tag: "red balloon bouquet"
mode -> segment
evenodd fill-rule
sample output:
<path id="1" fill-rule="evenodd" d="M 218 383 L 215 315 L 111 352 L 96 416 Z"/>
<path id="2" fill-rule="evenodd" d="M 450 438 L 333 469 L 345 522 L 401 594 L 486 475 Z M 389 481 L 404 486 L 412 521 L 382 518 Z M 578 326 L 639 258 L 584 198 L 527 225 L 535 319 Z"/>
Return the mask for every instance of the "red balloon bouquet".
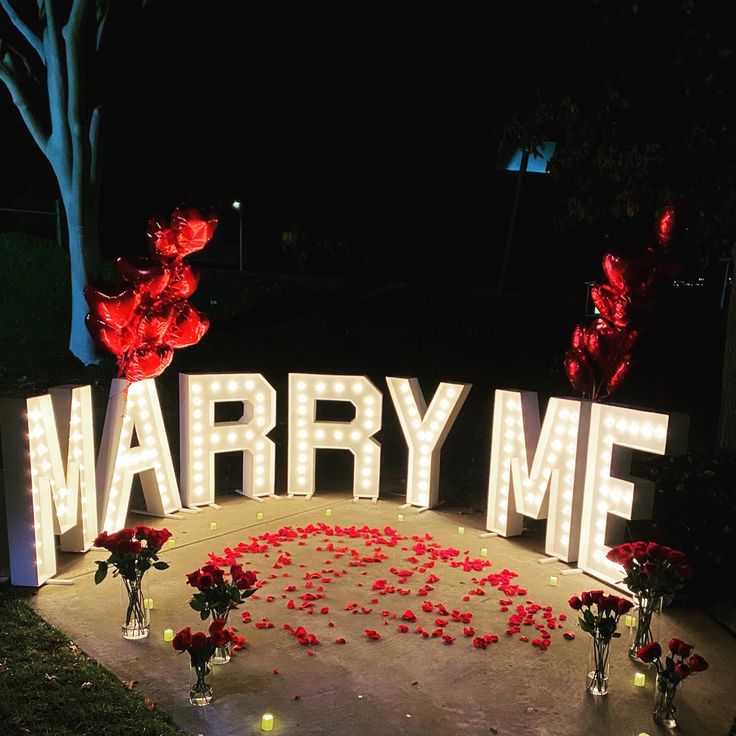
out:
<path id="1" fill-rule="evenodd" d="M 620 385 L 628 373 L 632 362 L 632 351 L 639 336 L 656 290 L 681 271 L 681 266 L 666 250 L 671 242 L 677 222 L 677 214 L 674 205 L 666 205 L 657 214 L 656 221 L 657 249 L 648 247 L 641 252 L 627 256 L 606 252 L 602 263 L 607 282 L 596 283 L 591 289 L 591 298 L 601 316 L 588 325 L 577 324 L 563 363 L 571 386 L 585 397 L 593 400 L 606 398 Z"/>
<path id="2" fill-rule="evenodd" d="M 209 319 L 190 305 L 187 300 L 197 290 L 199 275 L 192 265 L 183 260 L 186 256 L 203 248 L 212 237 L 217 226 L 217 217 L 215 212 L 181 207 L 174 210 L 169 220 L 151 219 L 148 224 L 147 235 L 153 257 L 119 257 L 116 262 L 116 269 L 124 283 L 117 285 L 88 285 L 83 291 L 90 310 L 85 321 L 90 334 L 108 351 L 116 356 L 120 375 L 132 382 L 161 375 L 172 361 L 174 349 L 190 346 L 202 339 L 209 327 Z"/>

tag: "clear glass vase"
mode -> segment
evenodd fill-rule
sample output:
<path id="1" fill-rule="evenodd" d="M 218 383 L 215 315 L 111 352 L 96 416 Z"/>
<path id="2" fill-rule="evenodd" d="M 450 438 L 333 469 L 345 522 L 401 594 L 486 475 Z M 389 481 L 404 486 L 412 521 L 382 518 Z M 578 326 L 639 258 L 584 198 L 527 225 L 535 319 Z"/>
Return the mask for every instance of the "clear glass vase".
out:
<path id="1" fill-rule="evenodd" d="M 653 717 L 654 722 L 666 728 L 672 729 L 677 728 L 677 708 L 674 703 L 677 688 L 677 684 L 658 674 L 656 679 L 655 698 Z"/>
<path id="2" fill-rule="evenodd" d="M 215 665 L 223 665 L 228 663 L 231 658 L 229 650 L 229 643 L 221 647 L 216 647 L 210 662 Z M 224 618 L 227 627 L 228 617 L 231 609 L 228 610 L 224 615 L 218 615 L 219 618 Z"/>
<path id="3" fill-rule="evenodd" d="M 641 664 L 645 664 L 638 658 L 637 653 L 640 647 L 659 640 L 659 633 L 663 603 L 663 597 L 648 598 L 642 595 L 635 595 L 636 604 L 631 613 L 633 624 L 630 628 L 629 650 L 628 654 L 629 658 Z"/>
<path id="4" fill-rule="evenodd" d="M 148 637 L 150 629 L 150 611 L 145 605 L 145 599 L 147 595 L 147 579 L 142 575 L 138 575 L 133 580 L 120 576 L 121 586 L 121 631 L 124 639 L 133 640 L 139 640 Z"/>
<path id="5" fill-rule="evenodd" d="M 610 663 L 609 652 L 610 654 L 610 638 L 596 637 L 592 637 L 592 646 L 589 651 L 586 682 L 586 690 L 589 694 L 596 695 L 608 695 L 608 690 Z"/>
<path id="6" fill-rule="evenodd" d="M 212 679 L 211 659 L 200 661 L 190 661 L 189 676 L 189 701 L 191 705 L 200 707 L 210 704 L 213 698 Z"/>

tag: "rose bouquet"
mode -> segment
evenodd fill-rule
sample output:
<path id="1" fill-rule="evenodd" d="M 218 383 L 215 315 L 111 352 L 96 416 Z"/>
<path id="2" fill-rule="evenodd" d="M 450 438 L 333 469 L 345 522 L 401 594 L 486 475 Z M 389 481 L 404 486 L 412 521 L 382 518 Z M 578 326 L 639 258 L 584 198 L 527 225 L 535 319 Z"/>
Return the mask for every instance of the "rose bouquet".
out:
<path id="1" fill-rule="evenodd" d="M 110 554 L 106 561 L 95 561 L 98 567 L 94 579 L 96 584 L 101 583 L 107 575 L 110 565 L 114 568 L 113 577 L 119 577 L 122 583 L 122 597 L 124 612 L 124 622 L 121 627 L 123 637 L 127 639 L 142 639 L 149 635 L 149 612 L 145 604 L 143 589 L 144 574 L 152 567 L 159 570 L 167 569 L 169 564 L 159 559 L 158 553 L 172 534 L 166 529 L 155 529 L 140 525 L 133 528 L 125 528 L 110 535 L 103 530 L 94 541 L 94 547 L 106 549 Z"/>
<path id="2" fill-rule="evenodd" d="M 622 581 L 629 589 L 635 597 L 638 613 L 629 650 L 629 656 L 633 659 L 637 659 L 637 652 L 642 646 L 651 642 L 655 637 L 652 631 L 653 617 L 661 612 L 663 606 L 671 601 L 679 590 L 683 589 L 685 581 L 692 577 L 693 572 L 684 553 L 666 546 L 655 543 L 639 541 L 620 545 L 611 549 L 606 557 L 623 566 L 625 575 Z"/>
<path id="3" fill-rule="evenodd" d="M 190 654 L 190 701 L 192 705 L 203 706 L 211 702 L 213 696 L 210 679 L 211 673 L 210 663 L 217 648 L 226 646 L 231 640 L 231 635 L 226 626 L 225 620 L 221 618 L 214 618 L 208 630 L 208 634 L 200 631 L 193 634 L 190 627 L 186 627 L 177 633 L 172 642 L 173 649 L 181 652 L 186 651 Z"/>
<path id="4" fill-rule="evenodd" d="M 256 591 L 257 574 L 250 570 L 245 571 L 240 564 L 231 565 L 229 574 L 217 565 L 209 564 L 186 575 L 187 583 L 197 590 L 189 601 L 189 606 L 200 613 L 200 617 L 203 621 L 211 616 L 226 621 L 230 612 Z M 230 660 L 227 642 L 223 646 L 218 645 L 213 661 L 216 664 L 224 664 Z"/>
<path id="5" fill-rule="evenodd" d="M 621 637 L 617 630 L 619 618 L 630 611 L 633 605 L 629 600 L 613 595 L 607 595 L 601 589 L 581 593 L 580 597 L 574 596 L 568 600 L 571 608 L 580 612 L 579 623 L 580 628 L 591 635 L 593 640 L 592 661 L 587 674 L 587 692 L 596 695 L 607 695 L 608 689 L 609 652 L 611 639 Z"/>
<path id="6" fill-rule="evenodd" d="M 701 656 L 693 653 L 694 646 L 676 638 L 672 638 L 668 643 L 669 653 L 663 664 L 661 659 L 662 651 L 660 644 L 655 641 L 642 646 L 638 651 L 638 657 L 641 661 L 654 664 L 657 672 L 653 718 L 655 722 L 668 728 L 675 728 L 677 724 L 677 708 L 674 703 L 677 686 L 685 679 L 695 673 L 705 671 L 709 666 L 708 662 Z"/>

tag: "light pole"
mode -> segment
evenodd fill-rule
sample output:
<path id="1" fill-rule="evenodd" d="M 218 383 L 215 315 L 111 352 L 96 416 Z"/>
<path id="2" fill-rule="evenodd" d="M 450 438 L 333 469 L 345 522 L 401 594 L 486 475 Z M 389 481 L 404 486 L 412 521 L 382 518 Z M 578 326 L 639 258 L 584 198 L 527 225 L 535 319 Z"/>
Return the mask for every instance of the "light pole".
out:
<path id="1" fill-rule="evenodd" d="M 243 210 L 240 201 L 236 200 L 232 202 L 232 208 L 238 212 L 239 220 L 239 270 L 243 272 Z"/>

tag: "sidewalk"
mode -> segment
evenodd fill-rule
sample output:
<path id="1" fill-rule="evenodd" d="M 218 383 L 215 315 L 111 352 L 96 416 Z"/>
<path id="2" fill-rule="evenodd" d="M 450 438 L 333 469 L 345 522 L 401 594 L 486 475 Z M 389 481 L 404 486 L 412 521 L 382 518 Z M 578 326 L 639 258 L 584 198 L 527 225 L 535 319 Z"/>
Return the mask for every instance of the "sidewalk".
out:
<path id="1" fill-rule="evenodd" d="M 177 543 L 161 555 L 172 565 L 166 572 L 150 571 L 150 594 L 154 599 L 151 636 L 142 642 L 126 642 L 119 635 L 120 605 L 118 583 L 110 578 L 94 588 L 94 559 L 103 559 L 104 551 L 94 550 L 83 556 L 61 555 L 59 577 L 75 579 L 74 586 L 44 586 L 30 601 L 41 615 L 122 680 L 137 680 L 137 690 L 168 712 L 185 732 L 210 736 L 258 735 L 263 712 L 275 714 L 274 734 L 328 734 L 332 736 L 499 734 L 505 736 L 627 736 L 667 734 L 652 722 L 654 672 L 634 665 L 626 656 L 628 629 L 613 643 L 610 695 L 597 699 L 584 693 L 589 637 L 575 627 L 575 614 L 566 604 L 571 595 L 603 585 L 584 575 L 559 576 L 565 564 L 538 564 L 543 552 L 532 539 L 478 538 L 484 530 L 483 516 L 399 508 L 398 500 L 354 503 L 347 494 L 316 494 L 311 500 L 279 498 L 258 503 L 230 495 L 217 500 L 223 507 L 165 522 Z M 240 557 L 267 582 L 257 599 L 246 602 L 254 623 L 241 624 L 238 610 L 231 621 L 248 641 L 247 648 L 214 672 L 214 703 L 201 709 L 188 705 L 187 655 L 178 655 L 162 637 L 164 628 L 200 627 L 197 614 L 186 604 L 191 592 L 183 575 L 207 562 L 207 556 L 285 526 L 319 525 L 391 527 L 410 538 L 390 547 L 354 537 L 318 534 Z M 736 711 L 736 640 L 705 614 L 691 610 L 665 611 L 659 637 L 664 643 L 673 635 L 693 643 L 712 667 L 682 684 L 678 693 L 681 733 L 687 736 L 727 736 Z M 514 606 L 531 601 L 552 608 L 552 616 L 570 616 L 550 637 L 551 647 L 545 651 L 503 633 Z M 455 638 L 451 644 L 414 632 L 419 623 L 432 632 L 438 613 L 421 610 L 425 601 L 474 614 L 471 623 L 477 634 L 496 634 L 500 641 L 476 650 L 462 631 L 468 625 L 450 620 L 443 630 Z M 492 565 L 476 573 L 440 560 L 424 570 L 406 558 L 414 556 L 412 536 L 427 534 L 444 550 L 455 548 L 461 554 L 448 560 L 480 559 L 484 547 Z M 510 582 L 528 591 L 514 597 L 509 613 L 500 611 L 499 600 L 511 597 L 486 583 L 484 596 L 468 594 L 479 587 L 472 579 L 500 573 L 506 568 L 519 574 Z M 321 640 L 312 657 L 282 625 L 304 626 Z M 300 609 L 303 594 L 321 584 L 325 590 L 312 615 Z M 411 593 L 382 595 L 372 588 L 378 579 Z M 417 615 L 406 634 L 396 630 L 407 608 Z M 348 563 L 375 554 L 377 546 L 389 559 L 352 566 Z M 432 574 L 439 578 L 425 596 L 416 595 Z M 634 687 L 634 672 L 646 672 L 646 687 Z M 160 520 L 131 516 L 128 522 L 159 525 Z M 274 568 L 280 554 L 290 553 L 292 564 Z M 390 570 L 411 569 L 412 576 L 401 578 Z M 381 640 L 367 639 L 365 629 L 377 630 Z M 320 580 L 304 580 L 306 572 L 321 572 Z M 275 627 L 255 628 L 265 616 Z M 577 635 L 571 642 L 561 635 L 570 629 Z M 549 586 L 549 575 L 558 575 L 558 587 Z M 334 553 L 340 546 L 349 548 L 341 557 Z M 357 602 L 357 615 L 344 607 Z M 540 634 L 530 626 L 529 639 Z"/>

